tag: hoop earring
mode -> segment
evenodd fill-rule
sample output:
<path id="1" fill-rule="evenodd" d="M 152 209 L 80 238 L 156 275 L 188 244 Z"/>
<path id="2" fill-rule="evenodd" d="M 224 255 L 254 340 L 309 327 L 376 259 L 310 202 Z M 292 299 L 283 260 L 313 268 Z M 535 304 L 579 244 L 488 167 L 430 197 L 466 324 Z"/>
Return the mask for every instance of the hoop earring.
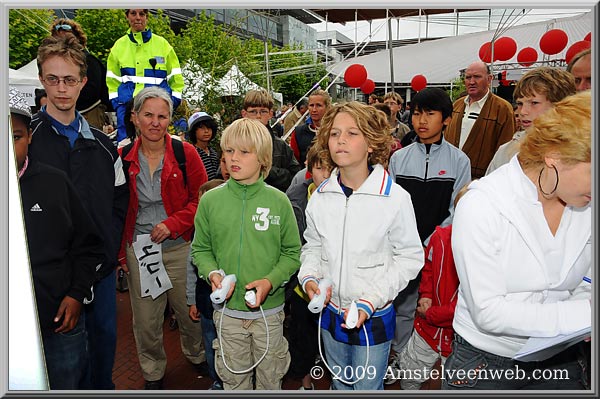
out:
<path id="1" fill-rule="evenodd" d="M 557 170 L 555 166 L 551 164 L 551 166 L 554 170 L 556 175 L 556 181 L 555 185 L 553 189 L 550 193 L 546 193 L 542 188 L 541 181 L 541 177 L 545 167 L 543 167 L 540 171 L 538 178 L 538 186 L 541 193 L 546 197 L 548 197 L 555 193 L 555 190 L 556 192 L 559 181 L 559 175 Z"/>

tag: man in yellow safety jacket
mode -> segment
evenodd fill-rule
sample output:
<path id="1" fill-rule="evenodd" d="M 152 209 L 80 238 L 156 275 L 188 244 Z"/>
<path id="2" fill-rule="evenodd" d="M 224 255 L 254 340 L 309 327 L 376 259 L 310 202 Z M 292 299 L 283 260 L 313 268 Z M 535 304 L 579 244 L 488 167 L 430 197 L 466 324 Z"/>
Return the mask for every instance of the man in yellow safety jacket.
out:
<path id="1" fill-rule="evenodd" d="M 160 86 L 171 94 L 175 111 L 181 100 L 184 83 L 178 58 L 173 48 L 166 39 L 153 33 L 147 28 L 148 16 L 148 9 L 127 9 L 125 11 L 130 27 L 127 33 L 116 41 L 112 48 L 107 61 L 107 71 L 106 80 L 109 93 L 109 97 L 117 115 L 117 141 L 119 142 L 126 138 L 125 117 L 127 102 L 146 86 Z"/>

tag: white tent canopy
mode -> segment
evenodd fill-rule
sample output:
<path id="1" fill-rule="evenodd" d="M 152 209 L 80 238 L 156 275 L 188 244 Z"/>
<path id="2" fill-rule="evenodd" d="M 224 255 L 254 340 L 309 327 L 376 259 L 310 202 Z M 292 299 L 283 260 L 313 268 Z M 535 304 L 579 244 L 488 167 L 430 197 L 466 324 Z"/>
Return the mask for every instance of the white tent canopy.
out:
<path id="1" fill-rule="evenodd" d="M 205 92 L 209 89 L 218 85 L 218 81 L 213 78 L 210 74 L 192 60 L 189 60 L 182 68 L 182 74 L 184 81 L 183 98 L 187 100 L 202 101 Z"/>
<path id="2" fill-rule="evenodd" d="M 223 77 L 219 82 L 219 90 L 222 96 L 243 95 L 250 90 L 259 90 L 264 88 L 253 82 L 241 72 L 237 66 L 233 65 L 231 68 Z M 271 96 L 280 103 L 283 103 L 283 94 L 276 92 L 271 92 Z"/>
<path id="3" fill-rule="evenodd" d="M 421 74 L 425 76 L 428 83 L 449 83 L 459 76 L 459 71 L 467 67 L 471 62 L 479 60 L 479 48 L 494 37 L 495 31 L 491 30 L 423 42 L 393 49 L 394 71 L 394 83 L 408 84 L 415 75 Z M 563 29 L 570 40 L 564 50 L 558 54 L 552 55 L 549 59 L 564 59 L 568 49 L 573 43 L 583 40 L 587 33 L 591 32 L 594 24 L 592 11 L 579 16 L 516 26 L 510 28 L 500 35 L 511 37 L 517 42 L 517 52 L 507 63 L 517 63 L 517 53 L 524 47 L 533 47 L 538 53 L 538 61 L 543 61 L 544 53 L 540 50 L 539 42 L 544 33 L 552 29 Z M 383 50 L 375 53 L 346 60 L 330 67 L 329 71 L 336 76 L 345 70 L 348 66 L 356 63 L 364 65 L 367 70 L 368 78 L 379 83 L 391 82 L 389 50 Z"/>
<path id="4" fill-rule="evenodd" d="M 258 90 L 262 88 L 253 82 L 242 73 L 236 65 L 233 65 L 230 69 L 219 82 L 218 88 L 222 96 L 227 96 L 244 95 L 249 90 Z"/>
<path id="5" fill-rule="evenodd" d="M 252 81 L 242 73 L 236 65 L 233 65 L 227 73 L 219 80 L 215 79 L 201 67 L 196 64 L 193 60 L 189 60 L 182 69 L 182 73 L 185 85 L 183 92 L 183 97 L 187 99 L 193 99 L 201 101 L 205 92 L 212 87 L 222 96 L 243 96 L 248 91 L 262 89 L 262 87 Z M 283 104 L 283 94 L 272 91 L 273 98 Z"/>
<path id="6" fill-rule="evenodd" d="M 38 75 L 37 60 L 35 59 L 18 70 L 10 69 L 9 67 L 9 86 L 14 87 L 24 95 L 28 103 L 28 105 L 33 106 L 35 105 L 35 89 L 44 88 L 39 80 Z"/>

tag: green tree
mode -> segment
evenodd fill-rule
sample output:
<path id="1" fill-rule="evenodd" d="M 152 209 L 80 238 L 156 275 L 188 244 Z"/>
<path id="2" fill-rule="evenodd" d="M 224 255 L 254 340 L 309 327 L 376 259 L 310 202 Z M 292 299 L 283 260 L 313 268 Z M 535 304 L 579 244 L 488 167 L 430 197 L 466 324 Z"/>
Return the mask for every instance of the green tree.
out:
<path id="1" fill-rule="evenodd" d="M 315 56 L 313 52 L 303 50 L 302 46 L 285 46 L 282 48 L 271 48 L 269 56 L 269 68 L 272 75 L 272 86 L 274 91 L 281 92 L 284 97 L 284 101 L 290 101 L 295 102 L 307 93 L 326 73 L 326 71 L 321 62 Z M 266 71 L 264 65 L 264 56 L 257 57 L 263 65 L 263 69 L 260 76 L 266 76 Z M 323 80 L 320 84 L 321 87 L 326 87 L 328 80 Z"/>
<path id="2" fill-rule="evenodd" d="M 114 42 L 124 35 L 128 32 L 129 26 L 124 9 L 78 9 L 74 18 L 82 27 L 88 38 L 88 42 L 87 46 L 89 51 L 96 56 L 105 64 Z M 172 44 L 177 41 L 176 36 L 170 27 L 170 22 L 168 17 L 164 15 L 162 10 L 158 10 L 157 14 L 150 14 L 148 20 L 148 27 L 155 33 L 162 36 Z"/>
<path id="3" fill-rule="evenodd" d="M 116 40 L 125 34 L 129 26 L 123 9 L 77 9 L 75 15 L 75 19 L 82 27 L 87 36 L 87 47 L 89 51 L 97 57 L 105 64 L 111 49 Z"/>
<path id="4" fill-rule="evenodd" d="M 54 17 L 54 12 L 49 9 L 9 9 L 9 67 L 17 69 L 30 62 L 37 54 L 37 50 L 41 42 L 49 33 L 48 29 Z"/>
<path id="5" fill-rule="evenodd" d="M 248 74 L 253 68 L 249 61 L 249 54 L 253 54 L 261 44 L 254 39 L 243 40 L 234 34 L 236 27 L 235 23 L 231 26 L 216 25 L 212 16 L 207 16 L 203 10 L 201 13 L 188 21 L 186 27 L 181 31 L 181 35 L 174 46 L 181 63 L 189 73 L 196 75 L 194 79 L 186 79 L 186 85 L 194 90 L 187 90 L 185 97 L 190 104 L 190 108 L 200 108 L 211 114 L 218 113 L 222 114 L 224 120 L 231 120 L 241 108 L 242 102 L 241 96 L 221 97 L 217 83 L 230 69 L 235 64 L 244 74 Z"/>
<path id="6" fill-rule="evenodd" d="M 451 90 L 448 90 L 450 96 L 452 101 L 454 101 L 459 98 L 461 93 L 466 90 L 466 87 L 463 78 L 459 77 L 456 77 L 452 82 Z"/>

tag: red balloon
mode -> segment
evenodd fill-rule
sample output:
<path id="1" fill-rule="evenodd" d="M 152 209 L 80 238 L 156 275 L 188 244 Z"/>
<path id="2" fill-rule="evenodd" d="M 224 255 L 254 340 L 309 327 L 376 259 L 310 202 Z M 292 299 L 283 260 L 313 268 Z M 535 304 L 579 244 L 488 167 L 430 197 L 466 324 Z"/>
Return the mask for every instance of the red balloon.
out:
<path id="1" fill-rule="evenodd" d="M 583 40 L 590 42 L 591 42 L 591 32 L 589 32 L 584 38 Z"/>
<path id="2" fill-rule="evenodd" d="M 545 54 L 552 55 L 556 54 L 562 51 L 566 46 L 568 42 L 568 36 L 563 30 L 559 29 L 553 29 L 546 32 L 541 38 L 539 44 L 541 49 Z"/>
<path id="3" fill-rule="evenodd" d="M 344 79 L 348 86 L 355 88 L 360 87 L 364 83 L 367 78 L 367 71 L 365 67 L 361 64 L 351 64 L 346 70 L 344 74 Z"/>
<path id="4" fill-rule="evenodd" d="M 501 37 L 495 41 L 494 48 L 494 60 L 507 61 L 512 58 L 515 54 L 517 49 L 517 44 L 515 40 L 510 37 Z"/>
<path id="5" fill-rule="evenodd" d="M 375 87 L 375 83 L 370 79 L 366 79 L 364 83 L 362 84 L 360 88 L 362 92 L 366 94 L 370 94 L 374 91 Z"/>
<path id="6" fill-rule="evenodd" d="M 522 66 L 527 67 L 531 66 L 533 63 L 537 62 L 538 57 L 538 53 L 537 52 L 534 48 L 530 47 L 526 47 L 521 50 L 520 51 L 517 56 L 517 60 Z"/>
<path id="7" fill-rule="evenodd" d="M 579 53 L 580 52 L 589 49 L 591 46 L 591 42 L 583 40 L 577 42 L 570 46 L 566 53 L 565 60 L 566 63 L 569 64 L 573 57 Z"/>
<path id="8" fill-rule="evenodd" d="M 479 57 L 483 62 L 490 63 L 491 61 L 491 55 L 492 51 L 491 46 L 491 42 L 486 42 L 480 47 L 479 52 Z"/>
<path id="9" fill-rule="evenodd" d="M 411 85 L 412 89 L 418 92 L 425 88 L 427 84 L 427 80 L 426 80 L 425 76 L 419 74 L 414 76 L 411 81 Z"/>

